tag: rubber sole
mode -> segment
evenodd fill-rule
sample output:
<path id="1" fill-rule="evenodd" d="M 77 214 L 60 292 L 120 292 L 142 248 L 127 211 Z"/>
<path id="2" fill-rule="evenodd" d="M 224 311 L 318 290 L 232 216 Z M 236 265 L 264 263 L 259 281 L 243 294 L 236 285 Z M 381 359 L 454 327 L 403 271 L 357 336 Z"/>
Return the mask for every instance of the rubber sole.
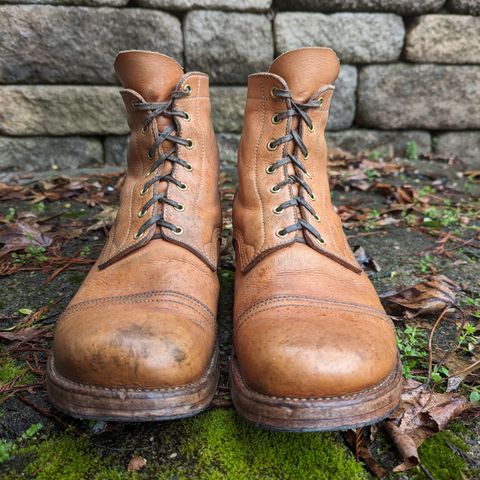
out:
<path id="1" fill-rule="evenodd" d="M 52 404 L 61 411 L 71 416 L 82 419 L 95 419 L 107 421 L 128 421 L 141 422 L 169 420 L 190 417 L 200 412 L 208 407 L 215 393 L 219 376 L 219 367 L 218 348 L 216 348 L 208 369 L 196 382 L 187 385 L 162 389 L 105 388 L 82 384 L 72 381 L 62 376 L 56 371 L 53 354 L 49 358 L 47 369 L 47 394 Z"/>
<path id="2" fill-rule="evenodd" d="M 349 395 L 311 399 L 307 398 L 288 398 L 268 396 L 251 390 L 243 380 L 240 374 L 236 360 L 232 358 L 230 362 L 230 371 L 232 399 L 237 412 L 249 422 L 256 425 L 271 430 L 301 432 L 345 430 L 373 424 L 382 420 L 395 410 L 399 403 L 402 385 L 402 378 L 400 362 L 397 367 L 381 384 L 364 391 Z"/>

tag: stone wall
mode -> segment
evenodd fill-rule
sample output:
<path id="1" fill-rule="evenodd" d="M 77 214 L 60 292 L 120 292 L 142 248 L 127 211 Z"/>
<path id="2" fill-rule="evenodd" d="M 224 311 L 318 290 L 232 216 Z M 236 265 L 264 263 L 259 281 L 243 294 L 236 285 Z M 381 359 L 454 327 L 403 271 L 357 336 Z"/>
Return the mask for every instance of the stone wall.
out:
<path id="1" fill-rule="evenodd" d="M 355 151 L 391 145 L 400 153 L 409 141 L 417 142 L 419 151 L 456 154 L 477 168 L 480 163 L 480 0 L 272 0 L 196 0 L 27 0 L 21 5 L 18 0 L 0 0 L 0 170 L 46 170 L 52 168 L 68 169 L 109 164 L 124 165 L 127 127 L 112 63 L 117 52 L 126 49 L 157 50 L 172 56 L 185 65 L 187 70 L 201 70 L 210 74 L 215 125 L 224 162 L 234 162 L 243 114 L 246 78 L 249 73 L 265 70 L 276 55 L 293 48 L 310 45 L 331 46 L 340 55 L 342 66 L 330 118 L 328 137 L 330 144 Z"/>

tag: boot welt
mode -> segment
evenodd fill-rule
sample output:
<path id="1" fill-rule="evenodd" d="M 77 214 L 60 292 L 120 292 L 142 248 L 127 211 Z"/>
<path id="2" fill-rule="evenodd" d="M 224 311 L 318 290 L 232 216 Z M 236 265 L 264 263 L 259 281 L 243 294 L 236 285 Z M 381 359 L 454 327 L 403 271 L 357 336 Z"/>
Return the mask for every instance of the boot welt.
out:
<path id="1" fill-rule="evenodd" d="M 215 393 L 219 377 L 219 364 L 218 347 L 216 347 L 214 354 L 207 370 L 198 380 L 190 384 L 174 387 L 161 389 L 137 388 L 105 388 L 74 382 L 60 375 L 55 368 L 53 353 L 49 358 L 47 369 L 47 393 L 50 400 L 57 409 L 71 416 L 82 419 L 97 419 L 107 421 L 133 421 L 137 422 L 170 420 L 188 417 L 195 415 L 208 407 Z"/>
<path id="2" fill-rule="evenodd" d="M 268 396 L 251 390 L 243 380 L 240 374 L 236 360 L 233 357 L 230 361 L 230 378 L 233 403 L 238 413 L 251 423 L 271 430 L 304 432 L 313 431 L 328 431 L 352 429 L 376 423 L 387 417 L 399 405 L 402 382 L 401 367 L 399 361 L 396 368 L 383 382 L 372 388 L 354 394 L 321 398 L 292 398 Z"/>

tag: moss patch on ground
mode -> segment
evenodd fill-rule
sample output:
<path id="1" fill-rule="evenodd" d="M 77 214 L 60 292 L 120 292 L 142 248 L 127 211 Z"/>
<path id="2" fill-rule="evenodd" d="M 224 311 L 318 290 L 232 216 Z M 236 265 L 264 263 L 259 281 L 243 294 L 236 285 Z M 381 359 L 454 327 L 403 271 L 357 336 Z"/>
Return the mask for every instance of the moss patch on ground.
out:
<path id="1" fill-rule="evenodd" d="M 28 369 L 28 368 L 22 365 L 14 360 L 10 358 L 6 355 L 2 355 L 0 350 L 0 385 L 6 385 L 10 384 L 14 381 L 14 385 L 28 384 L 34 382 L 34 377 Z M 2 399 L 2 395 L 0 393 L 0 399 Z"/>
<path id="2" fill-rule="evenodd" d="M 479 471 L 472 472 L 469 466 L 465 454 L 469 451 L 469 447 L 460 437 L 450 430 L 446 430 L 437 434 L 425 441 L 419 449 L 419 453 L 421 461 L 431 475 L 436 480 L 463 480 L 466 478 L 478 478 Z M 429 479 L 423 472 L 419 472 L 413 478 L 417 480 Z"/>
<path id="3" fill-rule="evenodd" d="M 334 433 L 309 433 L 303 434 L 270 432 L 247 424 L 231 410 L 212 410 L 194 418 L 169 424 L 166 429 L 158 429 L 158 435 L 162 437 L 162 443 L 172 443 L 176 452 L 174 456 L 163 454 L 158 457 L 158 452 L 141 453 L 147 460 L 147 467 L 139 473 L 128 473 L 126 469 L 131 452 L 124 458 L 105 453 L 87 437 L 77 437 L 70 433 L 58 434 L 20 449 L 14 459 L 4 465 L 6 472 L 1 479 L 34 478 L 41 480 L 79 480 L 83 479 L 106 480 L 118 480 L 129 478 L 182 479 L 199 478 L 211 480 L 222 479 L 247 479 L 344 480 L 358 480 L 370 478 Z"/>

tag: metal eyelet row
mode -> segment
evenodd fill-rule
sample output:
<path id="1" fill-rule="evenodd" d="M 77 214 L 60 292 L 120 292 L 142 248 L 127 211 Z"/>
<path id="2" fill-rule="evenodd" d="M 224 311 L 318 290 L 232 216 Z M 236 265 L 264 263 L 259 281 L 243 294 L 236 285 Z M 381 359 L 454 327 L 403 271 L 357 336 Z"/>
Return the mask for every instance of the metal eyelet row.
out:
<path id="1" fill-rule="evenodd" d="M 171 230 L 173 234 L 178 235 L 180 235 L 184 233 L 184 231 L 183 227 L 179 226 L 176 226 L 175 229 Z M 136 232 L 133 236 L 134 239 L 136 240 L 140 238 L 144 235 L 145 231 L 141 232 Z"/>

